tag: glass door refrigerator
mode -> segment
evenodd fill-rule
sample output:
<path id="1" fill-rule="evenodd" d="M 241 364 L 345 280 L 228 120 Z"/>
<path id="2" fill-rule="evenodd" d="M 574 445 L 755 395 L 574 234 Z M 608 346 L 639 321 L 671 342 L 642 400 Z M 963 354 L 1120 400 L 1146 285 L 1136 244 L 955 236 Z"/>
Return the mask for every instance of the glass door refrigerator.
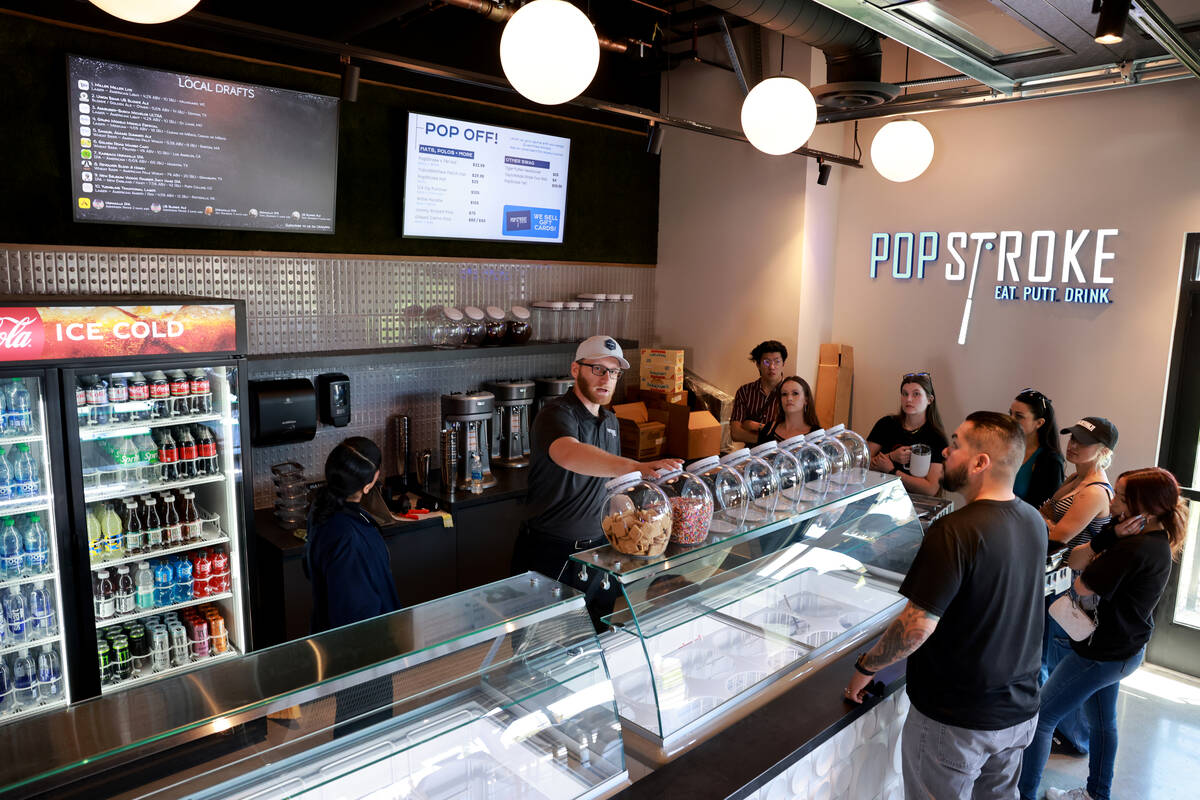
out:
<path id="1" fill-rule="evenodd" d="M 246 391 L 244 306 L 241 301 L 186 298 L 102 298 L 64 301 L 54 298 L 0 302 L 36 317 L 37 341 L 26 355 L 43 363 L 56 388 L 62 443 L 47 446 L 60 470 L 65 503 L 60 502 L 56 554 L 71 701 L 115 691 L 238 656 L 250 649 L 246 522 L 251 502 L 248 437 L 239 412 Z"/>

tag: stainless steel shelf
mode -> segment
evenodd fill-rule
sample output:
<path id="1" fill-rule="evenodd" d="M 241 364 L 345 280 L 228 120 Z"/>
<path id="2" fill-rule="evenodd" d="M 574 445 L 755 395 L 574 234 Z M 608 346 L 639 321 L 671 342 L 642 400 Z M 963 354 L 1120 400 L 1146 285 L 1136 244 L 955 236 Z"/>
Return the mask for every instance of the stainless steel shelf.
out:
<path id="1" fill-rule="evenodd" d="M 185 608 L 233 598 L 232 592 L 224 592 L 218 595 L 214 595 L 147 609 L 142 609 L 129 614 L 124 614 L 105 619 L 95 619 L 97 630 L 158 614 L 159 615 L 173 611 L 177 611 Z"/>
<path id="2" fill-rule="evenodd" d="M 57 573 L 53 570 L 42 573 L 33 575 L 10 579 L 0 582 L 0 591 L 20 585 L 43 581 L 48 583 L 57 580 Z"/>
<path id="3" fill-rule="evenodd" d="M 222 421 L 225 417 L 220 412 L 202 415 L 192 415 L 99 426 L 80 426 L 80 441 L 88 441 L 130 435 L 136 435 L 146 433 L 152 429 L 198 423 Z"/>
<path id="4" fill-rule="evenodd" d="M 31 499 L 22 498 L 0 501 L 0 517 L 13 516 L 48 510 L 52 496 L 43 494 Z"/>
<path id="5" fill-rule="evenodd" d="M 172 481 L 166 481 L 155 484 L 141 485 L 132 487 L 126 486 L 85 490 L 84 494 L 85 502 L 90 503 L 111 499 L 135 496 L 148 493 L 171 490 L 224 481 L 225 474 L 217 474 Z"/>
<path id="6" fill-rule="evenodd" d="M 166 677 L 176 675 L 213 664 L 236 658 L 241 655 L 231 642 L 224 653 L 213 655 L 175 667 L 171 667 L 157 672 L 150 672 L 115 683 L 102 685 L 101 694 L 109 694 L 154 681 Z"/>
<path id="7" fill-rule="evenodd" d="M 61 633 L 57 633 L 51 636 L 21 643 L 7 644 L 0 648 L 0 656 L 5 655 L 23 650 L 30 650 L 32 655 L 36 656 L 32 651 L 45 645 L 56 643 L 61 640 Z"/>
<path id="8" fill-rule="evenodd" d="M 35 431 L 33 434 L 18 436 L 0 435 L 0 447 L 6 447 L 12 445 L 24 443 L 41 443 L 44 438 L 43 434 L 39 431 Z"/>
<path id="9" fill-rule="evenodd" d="M 186 543 L 172 547 L 134 555 L 128 555 L 110 559 L 90 562 L 90 568 L 93 572 L 103 569 L 112 569 L 118 566 L 170 556 L 179 553 L 224 543 L 230 542 L 230 537 L 223 531 L 216 535 L 206 537 L 202 536 L 201 540 Z"/>

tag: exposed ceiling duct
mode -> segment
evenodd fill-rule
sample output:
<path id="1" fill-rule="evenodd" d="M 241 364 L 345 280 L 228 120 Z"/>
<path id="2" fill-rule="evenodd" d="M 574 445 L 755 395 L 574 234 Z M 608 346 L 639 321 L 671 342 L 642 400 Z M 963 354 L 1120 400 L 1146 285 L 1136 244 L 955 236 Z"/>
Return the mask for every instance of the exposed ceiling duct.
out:
<path id="1" fill-rule="evenodd" d="M 704 0 L 707 4 L 767 29 L 797 40 L 823 51 L 826 59 L 828 83 L 812 90 L 817 103 L 830 109 L 857 108 L 882 104 L 896 97 L 900 92 L 899 87 L 881 82 L 882 52 L 879 33 L 811 0 Z"/>

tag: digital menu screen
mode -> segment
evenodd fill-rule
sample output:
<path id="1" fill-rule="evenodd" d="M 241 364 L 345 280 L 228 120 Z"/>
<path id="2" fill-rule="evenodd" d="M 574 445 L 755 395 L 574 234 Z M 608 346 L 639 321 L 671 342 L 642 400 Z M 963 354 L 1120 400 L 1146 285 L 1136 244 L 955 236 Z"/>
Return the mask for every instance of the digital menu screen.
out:
<path id="1" fill-rule="evenodd" d="M 69 55 L 69 120 L 73 208 L 75 221 L 332 234 L 335 226 L 338 98 L 158 70 Z"/>
<path id="2" fill-rule="evenodd" d="M 562 244 L 570 139 L 536 133 L 426 115 L 409 113 L 403 233 L 407 237 L 456 238 Z"/>

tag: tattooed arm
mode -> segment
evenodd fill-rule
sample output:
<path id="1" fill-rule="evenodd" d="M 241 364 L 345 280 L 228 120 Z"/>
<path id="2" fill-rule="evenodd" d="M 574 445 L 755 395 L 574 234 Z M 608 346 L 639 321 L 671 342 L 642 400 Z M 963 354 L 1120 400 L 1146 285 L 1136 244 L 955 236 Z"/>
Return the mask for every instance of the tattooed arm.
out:
<path id="1" fill-rule="evenodd" d="M 867 670 L 875 672 L 912 654 L 926 641 L 936 628 L 939 620 L 938 616 L 919 607 L 909 601 L 900 614 L 887 628 L 878 642 L 862 659 L 861 664 Z M 846 698 L 859 703 L 863 702 L 867 685 L 871 682 L 871 678 L 855 670 L 845 692 Z"/>

